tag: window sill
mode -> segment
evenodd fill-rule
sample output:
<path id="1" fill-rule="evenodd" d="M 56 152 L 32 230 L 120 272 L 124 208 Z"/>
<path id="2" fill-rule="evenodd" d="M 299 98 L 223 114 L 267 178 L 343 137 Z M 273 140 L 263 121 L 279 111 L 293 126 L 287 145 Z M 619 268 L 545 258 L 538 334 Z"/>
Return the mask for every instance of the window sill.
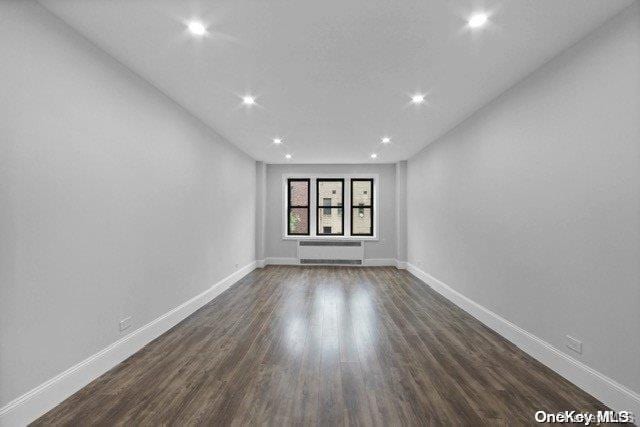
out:
<path id="1" fill-rule="evenodd" d="M 294 236 L 284 235 L 281 240 L 331 240 L 354 241 L 379 241 L 379 238 L 376 236 Z"/>

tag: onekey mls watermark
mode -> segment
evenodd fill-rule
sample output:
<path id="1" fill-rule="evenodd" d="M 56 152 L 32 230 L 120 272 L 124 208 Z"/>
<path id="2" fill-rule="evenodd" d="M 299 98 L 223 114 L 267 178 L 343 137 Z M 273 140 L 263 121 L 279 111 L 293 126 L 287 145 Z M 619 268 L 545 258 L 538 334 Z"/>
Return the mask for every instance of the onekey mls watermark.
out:
<path id="1" fill-rule="evenodd" d="M 542 410 L 535 412 L 535 422 L 542 423 L 570 423 L 579 424 L 587 426 L 592 425 L 599 425 L 605 423 L 609 423 L 630 424 L 635 422 L 635 418 L 633 413 L 629 411 L 613 411 L 581 412 L 572 410 L 557 412 L 547 412 Z"/>

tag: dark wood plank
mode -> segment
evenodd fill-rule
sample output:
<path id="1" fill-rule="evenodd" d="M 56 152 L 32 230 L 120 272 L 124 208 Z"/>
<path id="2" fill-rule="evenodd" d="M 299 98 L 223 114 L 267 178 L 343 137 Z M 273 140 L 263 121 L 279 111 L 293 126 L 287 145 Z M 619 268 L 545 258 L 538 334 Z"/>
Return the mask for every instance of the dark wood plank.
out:
<path id="1" fill-rule="evenodd" d="M 190 317 L 35 421 L 32 425 L 181 425 L 206 424 L 233 425 L 259 424 L 288 425 L 369 425 L 426 424 L 507 425 L 534 424 L 533 412 L 569 410 L 592 411 L 607 409 L 603 404 L 536 361 L 429 288 L 409 273 L 389 267 L 370 268 L 270 266 L 253 272 Z"/>

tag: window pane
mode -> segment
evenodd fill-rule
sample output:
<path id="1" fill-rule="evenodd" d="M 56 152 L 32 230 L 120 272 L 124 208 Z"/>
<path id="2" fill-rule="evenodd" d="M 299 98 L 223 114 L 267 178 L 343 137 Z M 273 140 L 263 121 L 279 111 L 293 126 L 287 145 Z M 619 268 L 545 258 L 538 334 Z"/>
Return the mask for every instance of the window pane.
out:
<path id="1" fill-rule="evenodd" d="M 331 206 L 332 200 L 329 198 L 323 198 L 322 205 L 323 206 Z M 331 214 L 331 208 L 327 207 L 329 208 L 325 208 L 323 211 L 324 214 L 329 215 Z"/>
<path id="2" fill-rule="evenodd" d="M 352 235 L 367 235 L 372 234 L 372 208 L 352 208 Z"/>
<path id="3" fill-rule="evenodd" d="M 372 181 L 358 181 L 354 180 L 352 183 L 352 205 L 357 206 L 361 205 L 368 206 L 372 206 Z"/>
<path id="4" fill-rule="evenodd" d="M 289 181 L 290 189 L 290 206 L 308 206 L 309 184 L 307 181 Z"/>
<path id="5" fill-rule="evenodd" d="M 318 181 L 318 199 L 322 206 L 326 206 L 326 203 L 329 201 L 331 206 L 342 206 L 342 199 L 343 189 L 342 191 L 343 181 Z"/>
<path id="6" fill-rule="evenodd" d="M 308 208 L 290 208 L 288 221 L 289 227 L 289 234 L 309 234 L 309 227 Z"/>
<path id="7" fill-rule="evenodd" d="M 318 234 L 342 234 L 343 212 L 343 208 L 318 208 Z"/>

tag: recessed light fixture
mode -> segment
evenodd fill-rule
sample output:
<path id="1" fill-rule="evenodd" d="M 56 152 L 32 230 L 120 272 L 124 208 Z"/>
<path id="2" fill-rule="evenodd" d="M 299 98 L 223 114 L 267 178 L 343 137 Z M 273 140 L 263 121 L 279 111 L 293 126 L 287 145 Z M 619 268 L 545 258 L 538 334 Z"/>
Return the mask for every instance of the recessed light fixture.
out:
<path id="1" fill-rule="evenodd" d="M 273 141 L 274 144 L 281 144 L 282 142 L 283 141 L 279 138 L 274 138 Z"/>
<path id="2" fill-rule="evenodd" d="M 487 23 L 488 17 L 486 14 L 482 13 L 478 13 L 473 15 L 472 15 L 468 21 L 468 26 L 471 28 L 478 28 L 483 26 Z"/>
<path id="3" fill-rule="evenodd" d="M 422 94 L 416 94 L 412 96 L 411 101 L 414 104 L 420 104 L 424 103 L 425 99 L 425 96 Z"/>
<path id="4" fill-rule="evenodd" d="M 205 34 L 206 32 L 206 28 L 201 22 L 197 21 L 192 21 L 188 23 L 188 28 L 190 32 L 194 35 L 201 36 Z"/>
<path id="5" fill-rule="evenodd" d="M 391 141 L 390 137 L 383 137 L 381 140 L 381 141 L 383 144 L 387 144 L 391 142 Z"/>
<path id="6" fill-rule="evenodd" d="M 373 159 L 376 159 L 377 158 L 377 154 L 376 153 L 372 153 L 370 157 Z"/>
<path id="7" fill-rule="evenodd" d="M 243 104 L 248 105 L 254 105 L 255 103 L 255 97 L 248 95 L 246 95 L 242 97 Z"/>
<path id="8" fill-rule="evenodd" d="M 290 154 L 285 154 L 285 158 L 287 159 L 291 159 L 292 157 L 292 155 Z"/>

